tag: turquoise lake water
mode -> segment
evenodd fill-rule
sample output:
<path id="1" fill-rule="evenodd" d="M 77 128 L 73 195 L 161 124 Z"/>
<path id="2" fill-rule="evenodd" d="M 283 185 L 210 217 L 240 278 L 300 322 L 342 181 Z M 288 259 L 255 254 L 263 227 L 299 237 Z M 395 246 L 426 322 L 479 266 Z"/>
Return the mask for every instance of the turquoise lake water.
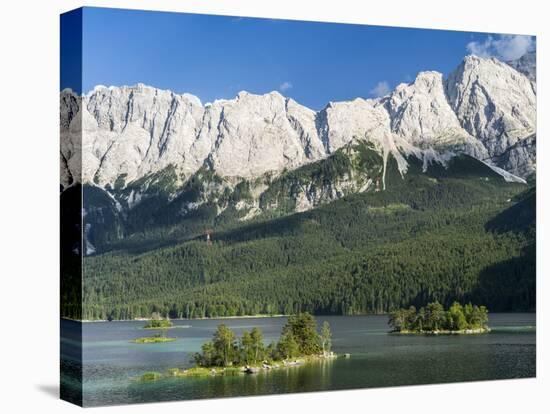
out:
<path id="1" fill-rule="evenodd" d="M 133 344 L 132 339 L 149 335 L 152 331 L 142 329 L 144 321 L 82 323 L 83 349 L 83 403 L 87 406 L 139 403 L 161 401 L 242 396 L 438 383 L 534 377 L 536 373 L 536 343 L 535 314 L 501 314 L 490 314 L 491 333 L 478 335 L 434 336 L 418 336 L 388 335 L 387 316 L 317 316 L 318 323 L 326 320 L 330 323 L 333 334 L 333 350 L 339 354 L 350 353 L 351 357 L 251 375 L 241 375 L 229 377 L 173 378 L 150 382 L 138 381 L 139 376 L 148 370 L 161 372 L 174 367 L 192 367 L 191 357 L 212 335 L 218 325 L 223 322 L 239 334 L 254 327 L 262 328 L 266 343 L 278 339 L 286 318 L 256 318 L 213 320 L 174 320 L 176 328 L 169 330 L 167 335 L 178 339 L 173 342 L 154 344 Z M 75 344 L 68 336 L 62 340 L 62 361 L 65 367 L 72 365 L 72 359 L 78 359 Z M 80 324 L 62 320 L 62 332 L 69 332 Z M 68 388 L 80 386 L 68 375 L 62 375 L 62 381 Z"/>

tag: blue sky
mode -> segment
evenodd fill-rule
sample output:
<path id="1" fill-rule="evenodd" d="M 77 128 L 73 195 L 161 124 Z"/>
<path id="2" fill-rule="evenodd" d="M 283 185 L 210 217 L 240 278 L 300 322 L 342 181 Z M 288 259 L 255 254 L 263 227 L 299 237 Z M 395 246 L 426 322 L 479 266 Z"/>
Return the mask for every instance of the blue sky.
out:
<path id="1" fill-rule="evenodd" d="M 421 70 L 436 70 L 446 74 L 456 67 L 464 56 L 473 50 L 478 54 L 509 56 L 516 54 L 523 48 L 533 48 L 533 38 L 477 33 L 277 20 L 94 8 L 85 8 L 83 14 L 83 68 L 82 89 L 85 93 L 96 85 L 132 85 L 139 82 L 181 93 L 192 93 L 205 102 L 220 98 L 232 98 L 242 89 L 256 94 L 277 90 L 314 109 L 320 109 L 329 102 L 378 95 L 402 82 L 410 82 Z M 71 80 L 62 74 L 61 87 L 70 86 Z"/>

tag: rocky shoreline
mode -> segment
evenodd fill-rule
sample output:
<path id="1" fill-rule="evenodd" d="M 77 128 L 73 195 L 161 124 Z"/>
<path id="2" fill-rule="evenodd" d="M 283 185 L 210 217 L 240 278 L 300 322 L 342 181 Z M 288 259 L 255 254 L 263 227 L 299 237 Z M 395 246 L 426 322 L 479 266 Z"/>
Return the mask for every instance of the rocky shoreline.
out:
<path id="1" fill-rule="evenodd" d="M 309 363 L 328 361 L 341 357 L 333 352 L 323 354 L 302 356 L 293 359 L 280 361 L 269 363 L 265 360 L 262 364 L 253 366 L 249 365 L 239 366 L 217 367 L 204 367 L 196 366 L 188 369 L 172 368 L 167 370 L 165 374 L 154 372 L 147 372 L 140 377 L 140 381 L 152 381 L 167 378 L 205 377 L 210 376 L 230 376 L 244 374 L 256 374 L 263 372 L 286 368 L 299 367 Z M 349 354 L 345 354 L 343 357 L 349 358 Z"/>
<path id="2" fill-rule="evenodd" d="M 408 331 L 410 330 L 394 331 L 390 332 L 390 334 L 405 335 L 431 335 L 435 336 L 440 335 L 469 335 L 489 333 L 491 329 L 487 327 L 485 328 L 468 329 L 460 330 L 445 330 L 423 331 Z"/>

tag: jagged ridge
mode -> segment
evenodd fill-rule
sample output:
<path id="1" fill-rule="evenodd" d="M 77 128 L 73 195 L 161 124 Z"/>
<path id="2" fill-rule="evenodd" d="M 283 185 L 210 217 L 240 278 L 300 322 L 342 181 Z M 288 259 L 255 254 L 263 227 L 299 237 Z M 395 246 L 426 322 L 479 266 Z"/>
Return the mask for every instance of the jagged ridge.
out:
<path id="1" fill-rule="evenodd" d="M 61 93 L 62 167 L 61 184 L 65 187 L 80 177 L 83 183 L 95 183 L 101 187 L 112 186 L 124 174 L 126 184 L 174 164 L 183 183 L 203 166 L 208 166 L 221 176 L 237 180 L 255 178 L 267 173 L 277 174 L 326 157 L 356 137 L 373 142 L 382 155 L 391 153 L 398 158 L 403 154 L 418 153 L 427 149 L 465 153 L 494 163 L 501 168 L 509 168 L 510 164 L 498 164 L 499 157 L 520 141 L 534 134 L 536 117 L 535 93 L 528 78 L 508 65 L 496 60 L 467 56 L 446 82 L 438 72 L 421 72 L 412 84 L 399 86 L 388 97 L 331 103 L 321 111 L 315 112 L 276 92 L 260 95 L 242 92 L 233 100 L 220 100 L 204 105 L 195 96 L 157 89 L 140 84 L 133 87 L 98 87 L 80 98 L 67 89 Z M 522 174 L 534 172 L 534 161 L 530 158 L 522 167 L 510 172 Z M 406 172 L 406 162 L 400 162 L 401 169 Z M 82 136 L 82 155 L 78 152 Z"/>
<path id="2" fill-rule="evenodd" d="M 195 96 L 157 89 L 141 84 L 131 87 L 97 87 L 86 95 L 78 96 L 68 89 L 61 92 L 61 189 L 82 182 L 85 187 L 86 234 L 85 242 L 89 254 L 149 222 L 167 223 L 204 214 L 246 220 L 271 212 L 277 215 L 305 211 L 354 193 L 386 189 L 387 161 L 392 160 L 402 178 L 414 162 L 421 164 L 423 171 L 436 164 L 446 168 L 457 155 L 465 154 L 480 160 L 508 181 L 519 181 L 533 174 L 536 167 L 536 96 L 530 80 L 510 65 L 497 60 L 467 56 L 446 81 L 438 72 L 421 72 L 413 83 L 400 85 L 386 97 L 330 103 L 318 113 L 276 92 L 259 96 L 241 91 L 235 99 L 203 104 Z"/>

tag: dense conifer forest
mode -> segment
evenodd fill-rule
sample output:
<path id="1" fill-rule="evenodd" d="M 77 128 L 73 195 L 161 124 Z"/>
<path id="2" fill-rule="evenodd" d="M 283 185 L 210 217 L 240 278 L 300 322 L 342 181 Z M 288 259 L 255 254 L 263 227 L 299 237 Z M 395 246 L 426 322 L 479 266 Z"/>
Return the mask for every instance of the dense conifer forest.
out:
<path id="1" fill-rule="evenodd" d="M 527 311 L 535 309 L 535 185 L 508 183 L 481 163 L 468 158 L 460 158 L 447 169 L 433 167 L 423 173 L 421 164 L 410 163 L 408 174 L 401 177 L 394 160 L 390 158 L 386 175 L 386 190 L 354 194 L 304 213 L 257 218 L 251 221 L 221 220 L 212 213 L 212 206 L 205 205 L 189 219 L 157 227 L 144 228 L 125 239 L 114 242 L 111 251 L 83 258 L 83 300 L 82 319 L 129 319 L 149 316 L 154 312 L 174 318 L 197 318 L 265 314 L 293 314 L 301 312 L 349 315 L 386 312 L 437 301 L 447 307 L 455 301 L 483 303 L 492 311 Z M 212 228 L 211 242 L 207 242 L 203 233 L 204 228 Z M 187 239 L 170 239 L 170 234 L 187 234 Z"/>

